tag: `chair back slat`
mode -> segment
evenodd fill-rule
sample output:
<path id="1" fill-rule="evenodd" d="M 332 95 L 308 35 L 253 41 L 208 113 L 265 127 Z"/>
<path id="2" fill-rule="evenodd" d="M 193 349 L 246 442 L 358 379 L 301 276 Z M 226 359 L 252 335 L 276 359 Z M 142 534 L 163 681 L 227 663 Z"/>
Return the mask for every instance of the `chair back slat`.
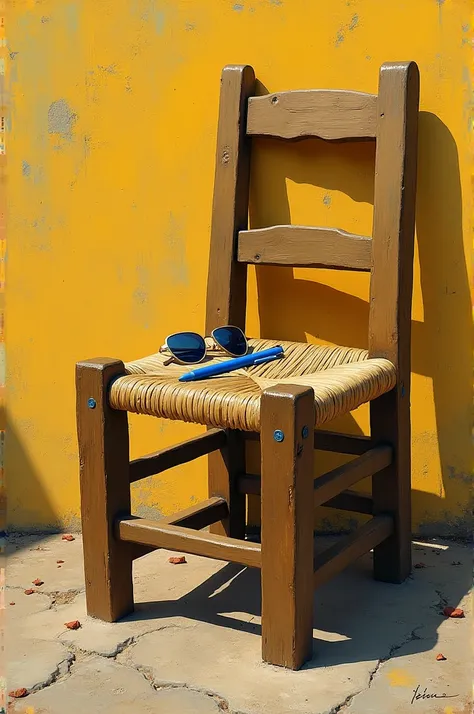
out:
<path id="1" fill-rule="evenodd" d="M 337 90 L 303 90 L 301 91 L 288 91 L 250 98 L 248 107 L 247 130 L 248 135 L 275 137 L 285 139 L 296 139 L 313 136 L 328 140 L 372 139 L 376 136 L 377 95 L 351 91 Z"/>
<path id="2" fill-rule="evenodd" d="M 289 225 L 279 225 L 261 229 L 240 231 L 238 237 L 237 261 L 252 264 L 289 265 L 304 267 L 313 267 L 370 271 L 372 264 L 372 239 L 333 228 L 312 227 Z"/>

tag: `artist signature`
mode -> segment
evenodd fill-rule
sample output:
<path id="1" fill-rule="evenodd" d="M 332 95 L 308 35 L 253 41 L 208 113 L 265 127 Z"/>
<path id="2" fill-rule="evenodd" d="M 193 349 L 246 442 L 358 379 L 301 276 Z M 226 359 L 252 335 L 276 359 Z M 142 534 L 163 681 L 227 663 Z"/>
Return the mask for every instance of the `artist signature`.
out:
<path id="1" fill-rule="evenodd" d="M 411 704 L 413 704 L 418 700 L 437 699 L 454 698 L 460 696 L 457 694 L 453 695 L 449 695 L 445 693 L 437 694 L 428 692 L 426 686 L 421 693 L 421 686 L 419 683 L 414 691 L 413 696 L 411 700 Z"/>

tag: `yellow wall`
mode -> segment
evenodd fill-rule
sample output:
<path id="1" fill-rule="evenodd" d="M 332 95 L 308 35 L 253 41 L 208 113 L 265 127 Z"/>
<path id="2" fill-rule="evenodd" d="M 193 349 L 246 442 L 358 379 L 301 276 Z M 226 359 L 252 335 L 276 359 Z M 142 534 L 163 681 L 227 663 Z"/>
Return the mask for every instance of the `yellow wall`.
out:
<path id="1" fill-rule="evenodd" d="M 130 359 L 154 352 L 168 333 L 182 329 L 203 330 L 220 69 L 227 63 L 252 63 L 260 82 L 259 91 L 317 87 L 350 88 L 376 93 L 379 65 L 385 61 L 416 59 L 421 72 L 421 100 L 416 250 L 413 313 L 413 482 L 414 526 L 419 532 L 466 533 L 470 462 L 470 302 L 466 261 L 472 212 L 469 131 L 472 127 L 470 72 L 471 17 L 469 0 L 123 0 L 12 0 L 7 29 L 11 104 L 7 142 L 9 213 L 7 283 L 7 436 L 6 457 L 9 525 L 15 527 L 77 527 L 80 514 L 74 406 L 74 362 L 99 354 Z M 374 144 L 332 145 L 317 141 L 288 145 L 267 141 L 256 145 L 250 218 L 254 226 L 285 222 L 328 225 L 370 235 L 372 215 Z M 250 274 L 248 334 L 367 346 L 368 276 L 349 273 L 262 268 Z M 138 484 L 133 493 L 141 514 L 168 513 L 206 495 L 205 459 Z M 196 433 L 199 427 L 139 417 L 130 419 L 133 457 Z M 336 425 L 358 433 L 367 427 L 367 413 L 363 410 Z M 326 529 L 346 523 L 341 514 L 325 512 L 318 524 Z"/>

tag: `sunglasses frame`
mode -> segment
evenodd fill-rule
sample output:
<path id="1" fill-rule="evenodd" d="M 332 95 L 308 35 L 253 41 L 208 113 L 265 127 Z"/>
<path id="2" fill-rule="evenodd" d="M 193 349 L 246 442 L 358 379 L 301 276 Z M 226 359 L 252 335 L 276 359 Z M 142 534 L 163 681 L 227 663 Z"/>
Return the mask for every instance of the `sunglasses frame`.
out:
<path id="1" fill-rule="evenodd" d="M 189 334 L 193 334 L 203 339 L 205 347 L 205 351 L 203 357 L 199 360 L 195 362 L 186 362 L 175 356 L 168 344 L 169 339 L 178 335 L 182 334 L 182 332 L 173 333 L 167 336 L 165 340 L 165 344 L 159 350 L 161 354 L 166 350 L 171 354 L 170 358 L 164 362 L 165 367 L 174 360 L 179 364 L 190 366 L 189 365 L 199 364 L 203 362 L 209 352 L 224 352 L 233 357 L 238 357 L 246 355 L 248 353 L 249 347 L 248 340 L 242 329 L 234 325 L 224 325 L 213 329 L 211 335 L 202 337 L 199 333 L 188 331 Z M 223 328 L 230 328 L 239 330 L 242 334 L 245 340 L 246 346 L 245 352 L 241 355 L 236 355 L 219 344 L 214 335 L 215 331 Z M 214 341 L 215 347 L 208 347 L 205 341 L 210 338 Z"/>

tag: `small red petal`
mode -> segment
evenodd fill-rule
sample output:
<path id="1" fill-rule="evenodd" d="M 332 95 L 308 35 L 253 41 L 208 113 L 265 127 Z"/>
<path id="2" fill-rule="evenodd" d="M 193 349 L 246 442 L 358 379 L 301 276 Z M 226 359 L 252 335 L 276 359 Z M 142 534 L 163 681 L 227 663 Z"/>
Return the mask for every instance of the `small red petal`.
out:
<path id="1" fill-rule="evenodd" d="M 9 692 L 8 695 L 13 698 L 20 698 L 24 697 L 28 695 L 28 693 L 27 689 L 23 687 Z"/>
<path id="2" fill-rule="evenodd" d="M 75 539 L 73 535 L 69 534 L 66 534 L 62 535 L 62 540 L 69 541 L 74 541 Z"/>
<path id="3" fill-rule="evenodd" d="M 172 564 L 179 564 L 186 563 L 186 559 L 185 556 L 171 556 L 173 557 L 169 557 L 168 562 Z"/>
<path id="4" fill-rule="evenodd" d="M 34 589 L 27 589 L 23 592 L 25 593 L 23 594 L 30 595 L 36 592 Z"/>
<path id="5" fill-rule="evenodd" d="M 72 621 L 65 623 L 64 623 L 67 628 L 71 630 L 76 630 L 80 628 L 81 626 L 80 622 L 77 620 L 73 621 Z"/>
<path id="6" fill-rule="evenodd" d="M 414 568 L 421 569 L 426 567 L 425 563 L 421 562 L 414 564 Z"/>
<path id="7" fill-rule="evenodd" d="M 40 586 L 44 584 L 44 583 L 45 582 L 38 578 L 31 582 L 36 586 Z"/>
<path id="8" fill-rule="evenodd" d="M 56 561 L 57 564 L 61 564 L 65 562 L 65 561 L 60 559 Z"/>
<path id="9" fill-rule="evenodd" d="M 446 616 L 446 617 L 457 618 L 463 618 L 464 616 L 464 611 L 460 608 L 455 608 L 448 606 L 443 609 L 442 614 Z"/>
<path id="10" fill-rule="evenodd" d="M 15 602 L 11 602 L 9 603 L 11 606 L 15 605 Z"/>
<path id="11" fill-rule="evenodd" d="M 438 653 L 436 656 L 436 660 L 439 661 L 443 661 L 447 659 L 442 653 Z"/>

